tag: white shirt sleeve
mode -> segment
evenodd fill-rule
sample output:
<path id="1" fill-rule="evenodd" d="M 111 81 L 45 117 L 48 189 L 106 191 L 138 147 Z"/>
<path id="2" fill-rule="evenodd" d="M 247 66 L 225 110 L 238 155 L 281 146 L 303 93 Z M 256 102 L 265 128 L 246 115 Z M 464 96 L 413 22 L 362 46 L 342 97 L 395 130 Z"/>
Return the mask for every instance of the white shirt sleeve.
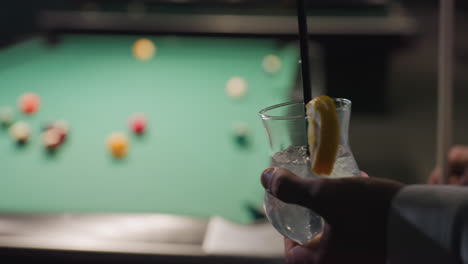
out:
<path id="1" fill-rule="evenodd" d="M 421 263 L 425 264 L 440 263 L 446 264 L 457 263 L 468 264 L 468 187 L 416 185 L 404 187 L 394 198 L 388 221 L 388 241 L 387 245 L 388 263 L 392 264 Z"/>

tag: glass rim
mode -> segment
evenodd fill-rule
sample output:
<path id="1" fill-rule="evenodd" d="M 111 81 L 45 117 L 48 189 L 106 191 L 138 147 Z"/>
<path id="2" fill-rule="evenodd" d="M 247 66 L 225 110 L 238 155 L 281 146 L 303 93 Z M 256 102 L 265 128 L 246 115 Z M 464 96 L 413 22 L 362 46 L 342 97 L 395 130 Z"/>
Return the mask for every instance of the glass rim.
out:
<path id="1" fill-rule="evenodd" d="M 301 118 L 307 119 L 307 115 L 301 116 L 303 115 L 291 116 L 282 116 L 268 115 L 267 112 L 268 112 L 275 109 L 286 106 L 299 104 L 304 105 L 304 102 L 300 100 L 293 100 L 295 101 L 291 101 L 274 105 L 265 108 L 259 111 L 259 113 L 260 117 L 264 120 L 284 120 L 303 119 Z M 341 98 L 332 98 L 334 102 L 339 102 L 343 104 L 343 105 L 337 108 L 337 111 L 344 110 L 342 109 L 349 108 L 352 104 L 352 103 L 349 99 Z"/>

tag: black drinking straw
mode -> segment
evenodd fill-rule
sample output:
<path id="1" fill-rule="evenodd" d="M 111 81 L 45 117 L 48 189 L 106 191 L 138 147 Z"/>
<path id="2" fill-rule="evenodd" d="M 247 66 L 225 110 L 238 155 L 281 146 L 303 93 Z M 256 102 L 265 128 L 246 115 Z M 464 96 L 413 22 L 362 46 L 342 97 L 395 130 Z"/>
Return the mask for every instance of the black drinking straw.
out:
<path id="1" fill-rule="evenodd" d="M 311 92 L 311 80 L 310 73 L 309 50 L 309 44 L 308 37 L 307 20 L 306 11 L 304 1 L 306 0 L 297 0 L 297 12 L 299 32 L 300 42 L 301 65 L 302 73 L 303 91 L 303 95 L 304 103 L 306 104 L 312 99 Z"/>
<path id="2" fill-rule="evenodd" d="M 296 0 L 299 33 L 300 41 L 301 68 L 302 70 L 303 94 L 304 106 L 312 99 L 311 92 L 310 64 L 309 59 L 309 43 L 308 39 L 307 18 L 304 0 Z M 310 147 L 308 143 L 307 144 L 307 155 L 310 156 Z M 308 131 L 306 129 L 306 135 L 308 135 Z M 308 142 L 307 137 L 305 142 Z"/>

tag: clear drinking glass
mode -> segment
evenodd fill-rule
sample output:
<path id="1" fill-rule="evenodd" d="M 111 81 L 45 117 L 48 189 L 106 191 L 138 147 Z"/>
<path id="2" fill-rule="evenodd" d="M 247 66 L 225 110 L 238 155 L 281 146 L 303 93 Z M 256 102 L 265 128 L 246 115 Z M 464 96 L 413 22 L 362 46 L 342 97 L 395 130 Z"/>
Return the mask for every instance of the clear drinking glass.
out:
<path id="1" fill-rule="evenodd" d="M 360 172 L 348 143 L 348 131 L 351 112 L 351 101 L 346 99 L 333 99 L 336 107 L 340 131 L 340 143 L 332 173 L 328 175 L 317 175 L 311 172 L 311 164 L 307 150 L 307 121 L 304 102 L 296 101 L 275 105 L 264 109 L 259 112 L 262 119 L 270 145 L 271 153 L 271 166 L 284 168 L 289 170 L 301 177 L 308 178 L 317 178 L 321 177 L 336 178 L 354 176 L 360 176 Z M 267 217 L 273 226 L 284 236 L 302 245 L 306 245 L 315 237 L 323 231 L 324 219 L 309 209 L 297 205 L 284 203 L 266 192 L 264 200 L 264 207 Z"/>

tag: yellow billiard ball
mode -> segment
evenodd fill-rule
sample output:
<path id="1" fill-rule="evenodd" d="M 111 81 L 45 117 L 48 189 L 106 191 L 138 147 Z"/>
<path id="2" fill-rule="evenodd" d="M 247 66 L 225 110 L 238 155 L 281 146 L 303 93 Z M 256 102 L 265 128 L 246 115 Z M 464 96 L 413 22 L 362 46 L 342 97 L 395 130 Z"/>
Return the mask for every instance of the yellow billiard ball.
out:
<path id="1" fill-rule="evenodd" d="M 145 61 L 150 59 L 155 55 L 156 51 L 156 47 L 154 43 L 150 40 L 145 38 L 141 38 L 143 39 L 140 39 L 135 42 L 134 43 L 132 47 L 132 52 L 135 58 L 141 61 Z"/>
<path id="2" fill-rule="evenodd" d="M 107 139 L 107 145 L 108 149 L 112 156 L 116 158 L 122 158 L 127 154 L 128 144 L 128 140 L 126 136 L 122 133 L 112 133 Z"/>

